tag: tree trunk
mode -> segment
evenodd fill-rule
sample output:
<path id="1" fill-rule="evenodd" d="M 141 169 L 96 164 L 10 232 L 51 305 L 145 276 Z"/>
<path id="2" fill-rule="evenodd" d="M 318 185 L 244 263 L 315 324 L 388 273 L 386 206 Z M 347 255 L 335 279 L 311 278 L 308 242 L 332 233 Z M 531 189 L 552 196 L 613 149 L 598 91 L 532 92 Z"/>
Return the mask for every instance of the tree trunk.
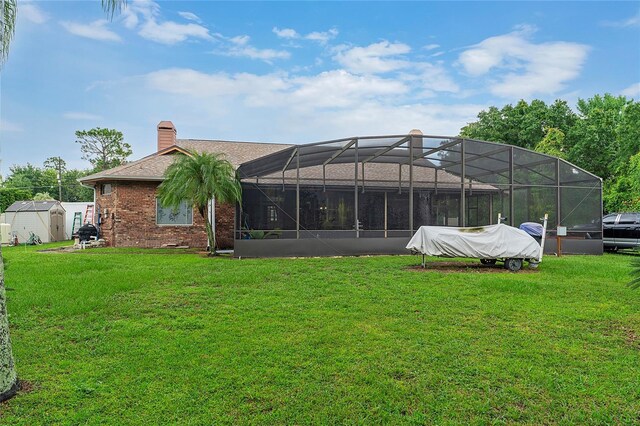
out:
<path id="1" fill-rule="evenodd" d="M 209 213 L 209 206 L 208 208 L 209 203 L 208 202 L 204 209 L 201 210 L 201 214 L 205 222 L 206 232 L 208 237 L 209 243 L 209 250 L 210 254 L 215 255 L 216 253 L 216 246 L 215 233 L 213 232 L 212 225 L 209 219 L 210 214 Z M 215 204 L 214 207 L 215 209 Z"/>
<path id="2" fill-rule="evenodd" d="M 9 332 L 9 326 L 6 308 L 6 296 L 4 284 L 4 268 L 1 250 L 0 248 L 0 402 L 10 398 L 15 394 L 18 388 L 18 381 L 13 357 Z"/>

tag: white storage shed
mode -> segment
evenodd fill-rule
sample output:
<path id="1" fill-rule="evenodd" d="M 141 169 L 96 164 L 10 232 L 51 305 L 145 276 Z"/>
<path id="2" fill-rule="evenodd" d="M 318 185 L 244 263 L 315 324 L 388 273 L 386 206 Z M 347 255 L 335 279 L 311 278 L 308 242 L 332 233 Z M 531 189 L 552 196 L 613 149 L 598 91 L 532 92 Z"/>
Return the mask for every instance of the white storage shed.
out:
<path id="1" fill-rule="evenodd" d="M 65 240 L 65 210 L 58 201 L 17 201 L 7 208 L 4 213 L 0 216 L 0 222 L 10 224 L 12 232 L 17 234 L 19 244 L 28 241 L 31 232 L 39 236 L 42 242 L 52 242 Z"/>

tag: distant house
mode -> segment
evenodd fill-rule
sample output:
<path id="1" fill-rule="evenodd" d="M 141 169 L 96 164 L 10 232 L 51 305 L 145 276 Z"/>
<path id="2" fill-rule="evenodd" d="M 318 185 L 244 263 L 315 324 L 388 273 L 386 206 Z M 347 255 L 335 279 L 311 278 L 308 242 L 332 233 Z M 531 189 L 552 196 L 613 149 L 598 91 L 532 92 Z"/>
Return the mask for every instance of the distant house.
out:
<path id="1" fill-rule="evenodd" d="M 66 213 L 60 202 L 56 201 L 18 201 L 10 205 L 0 217 L 0 223 L 7 223 L 11 225 L 11 231 L 17 235 L 19 242 L 24 242 L 28 240 L 31 232 L 40 237 L 43 242 L 49 242 L 62 241 L 66 239 L 65 232 L 65 217 Z"/>

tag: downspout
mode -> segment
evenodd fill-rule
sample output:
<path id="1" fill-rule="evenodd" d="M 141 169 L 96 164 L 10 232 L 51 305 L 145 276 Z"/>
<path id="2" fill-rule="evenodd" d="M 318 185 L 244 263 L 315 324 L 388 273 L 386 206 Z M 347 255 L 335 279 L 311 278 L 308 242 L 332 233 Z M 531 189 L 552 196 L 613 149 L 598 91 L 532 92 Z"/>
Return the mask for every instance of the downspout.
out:
<path id="1" fill-rule="evenodd" d="M 215 216 L 215 198 L 212 198 L 209 202 L 209 218 L 208 218 L 211 224 L 214 235 L 215 236 L 216 229 Z M 209 249 L 211 249 L 211 241 L 209 240 L 209 236 L 207 236 L 207 244 Z M 235 235 L 235 230 L 234 233 Z"/>

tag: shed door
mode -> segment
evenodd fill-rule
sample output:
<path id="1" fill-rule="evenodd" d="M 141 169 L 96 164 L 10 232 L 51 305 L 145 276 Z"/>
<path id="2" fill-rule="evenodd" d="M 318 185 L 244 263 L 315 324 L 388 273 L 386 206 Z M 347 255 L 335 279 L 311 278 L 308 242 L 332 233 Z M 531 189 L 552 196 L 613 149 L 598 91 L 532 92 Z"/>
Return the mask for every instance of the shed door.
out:
<path id="1" fill-rule="evenodd" d="M 59 241 L 64 240 L 64 226 L 62 212 L 58 211 L 59 210 L 55 210 L 50 212 L 51 224 L 51 231 L 52 241 Z"/>

